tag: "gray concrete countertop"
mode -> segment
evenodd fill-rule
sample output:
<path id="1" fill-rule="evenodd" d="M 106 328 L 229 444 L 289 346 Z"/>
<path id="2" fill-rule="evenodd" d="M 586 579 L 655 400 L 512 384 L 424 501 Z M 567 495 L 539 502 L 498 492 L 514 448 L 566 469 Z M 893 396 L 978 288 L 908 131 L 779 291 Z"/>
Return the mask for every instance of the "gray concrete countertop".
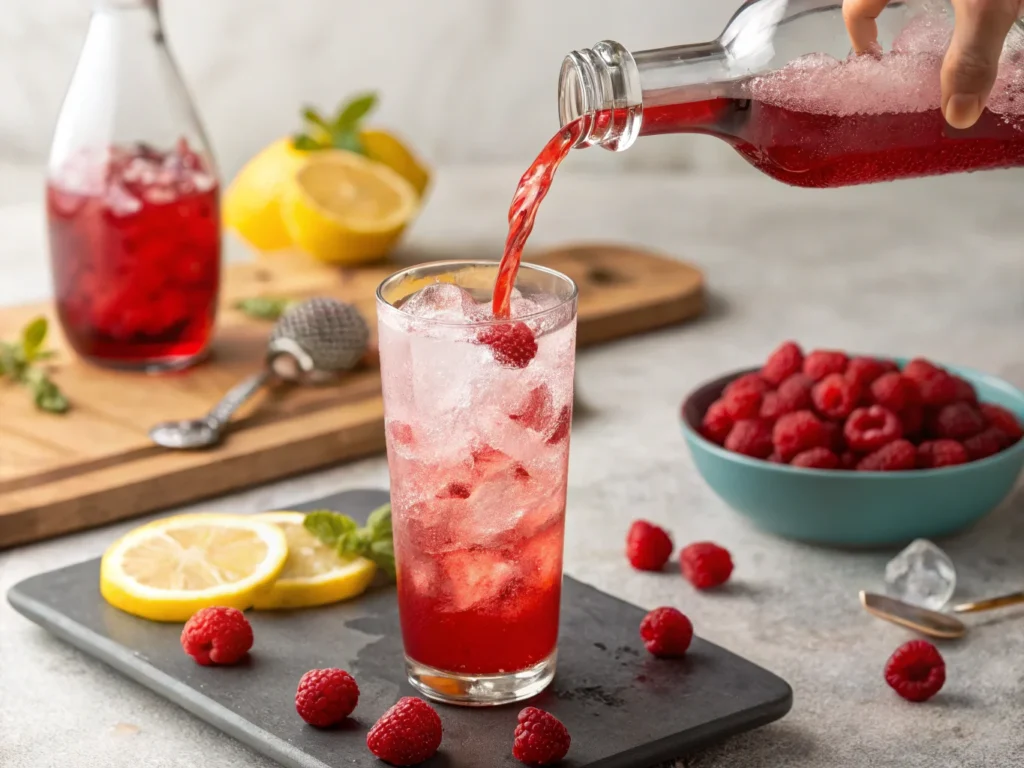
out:
<path id="1" fill-rule="evenodd" d="M 893 552 L 837 552 L 788 542 L 758 532 L 722 504 L 696 475 L 675 421 L 683 393 L 705 378 L 759 360 L 782 338 L 876 352 L 922 354 L 991 371 L 1024 386 L 1024 187 L 1020 173 L 996 173 L 823 192 L 787 189 L 750 172 L 729 178 L 573 175 L 570 161 L 540 215 L 533 245 L 611 239 L 647 245 L 691 260 L 706 269 L 713 297 L 710 313 L 700 322 L 581 353 L 577 387 L 587 407 L 573 427 L 566 562 L 568 573 L 642 606 L 677 605 L 692 617 L 698 633 L 786 677 L 796 691 L 794 709 L 783 721 L 689 757 L 679 765 L 751 768 L 791 766 L 1010 767 L 1024 762 L 1024 654 L 1020 654 L 1024 612 L 979 619 L 966 640 L 941 646 L 949 667 L 946 688 L 930 703 L 914 706 L 893 695 L 881 677 L 887 655 L 911 635 L 860 612 L 856 590 L 880 587 L 883 565 Z M 26 622 L 3 603 L 0 607 L 0 765 L 20 768 L 271 767 L 271 763 Z M 443 170 L 429 205 L 408 240 L 407 258 L 421 260 L 471 254 L 499 254 L 507 204 L 521 168 Z M 731 587 L 715 594 L 697 594 L 677 575 L 651 576 L 630 571 L 622 555 L 624 531 L 636 516 L 669 525 L 678 543 L 710 538 L 731 549 L 737 566 Z M 1018 490 L 1011 501 L 971 530 L 943 543 L 960 569 L 958 595 L 966 598 L 1019 589 L 1024 581 L 1024 495 Z M 0 303 L 45 296 L 47 280 L 36 189 L 27 189 L 25 202 L 0 209 L 5 238 L 0 250 Z M 200 507 L 243 513 L 275 508 L 342 489 L 387 484 L 386 462 L 377 457 L 209 502 Z M 98 555 L 131 522 L 0 553 L 0 591 L 35 573 Z"/>

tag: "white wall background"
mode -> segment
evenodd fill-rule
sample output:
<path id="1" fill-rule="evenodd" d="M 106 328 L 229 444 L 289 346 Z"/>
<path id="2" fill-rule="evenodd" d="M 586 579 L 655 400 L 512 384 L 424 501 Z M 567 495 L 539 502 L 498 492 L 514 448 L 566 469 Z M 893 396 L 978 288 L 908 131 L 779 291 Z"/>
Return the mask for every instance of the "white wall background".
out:
<path id="1" fill-rule="evenodd" d="M 406 134 L 425 158 L 435 164 L 502 162 L 526 165 L 557 126 L 555 94 L 560 61 L 567 52 L 610 37 L 635 50 L 714 38 L 736 8 L 736 0 L 350 0 L 161 0 L 169 43 L 197 103 L 224 175 L 230 177 L 250 155 L 274 138 L 297 128 L 297 111 L 304 102 L 330 108 L 350 93 L 377 88 L 383 97 L 376 120 Z M 54 123 L 86 31 L 92 0 L 0 0 L 0 166 L 37 166 L 45 160 Z M 725 144 L 706 137 L 660 137 L 646 139 L 621 156 L 601 151 L 582 153 L 573 166 L 601 170 L 661 170 L 673 172 L 744 168 Z"/>

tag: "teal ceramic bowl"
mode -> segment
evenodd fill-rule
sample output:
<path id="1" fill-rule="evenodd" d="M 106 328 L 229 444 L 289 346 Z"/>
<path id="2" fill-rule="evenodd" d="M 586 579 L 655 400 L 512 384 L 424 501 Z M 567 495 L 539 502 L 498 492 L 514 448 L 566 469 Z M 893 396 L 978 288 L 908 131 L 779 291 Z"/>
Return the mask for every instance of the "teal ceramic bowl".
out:
<path id="1" fill-rule="evenodd" d="M 1024 440 L 995 456 L 955 467 L 892 473 L 805 469 L 761 461 L 730 452 L 703 438 L 698 431 L 704 412 L 732 380 L 755 369 L 748 369 L 718 378 L 695 389 L 682 404 L 682 429 L 697 469 L 711 488 L 731 507 L 762 529 L 779 536 L 808 542 L 840 546 L 865 547 L 902 544 L 917 538 L 938 538 L 964 529 L 995 509 L 1011 493 L 1024 465 Z M 1005 406 L 1024 421 L 1024 394 L 1006 381 L 971 369 L 945 365 L 947 369 L 973 383 L 981 400 Z"/>

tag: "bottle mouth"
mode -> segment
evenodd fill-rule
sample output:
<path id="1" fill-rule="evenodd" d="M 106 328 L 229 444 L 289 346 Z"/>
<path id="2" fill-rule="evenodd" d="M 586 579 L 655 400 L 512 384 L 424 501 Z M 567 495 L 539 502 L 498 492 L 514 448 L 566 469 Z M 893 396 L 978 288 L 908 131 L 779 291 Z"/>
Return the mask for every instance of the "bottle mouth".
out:
<path id="1" fill-rule="evenodd" d="M 642 117 L 642 92 L 638 68 L 632 55 L 626 48 L 612 41 L 603 41 L 591 48 L 570 52 L 563 61 L 559 77 L 558 94 L 560 123 L 562 127 L 581 118 L 590 118 L 575 146 L 584 147 L 597 145 L 613 151 L 621 151 L 632 145 L 639 133 Z"/>

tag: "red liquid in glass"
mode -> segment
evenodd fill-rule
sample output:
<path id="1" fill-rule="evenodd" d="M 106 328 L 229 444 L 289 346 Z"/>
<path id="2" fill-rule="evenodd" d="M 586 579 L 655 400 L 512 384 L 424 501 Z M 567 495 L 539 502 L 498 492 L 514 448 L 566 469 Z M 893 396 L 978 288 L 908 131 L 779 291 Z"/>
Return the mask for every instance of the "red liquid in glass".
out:
<path id="1" fill-rule="evenodd" d="M 218 187 L 201 160 L 183 144 L 167 154 L 144 147 L 114 148 L 97 158 L 77 157 L 50 177 L 47 187 L 47 217 L 58 315 L 69 343 L 84 358 L 126 367 L 169 366 L 196 358 L 204 352 L 213 330 L 220 280 L 220 240 Z"/>

